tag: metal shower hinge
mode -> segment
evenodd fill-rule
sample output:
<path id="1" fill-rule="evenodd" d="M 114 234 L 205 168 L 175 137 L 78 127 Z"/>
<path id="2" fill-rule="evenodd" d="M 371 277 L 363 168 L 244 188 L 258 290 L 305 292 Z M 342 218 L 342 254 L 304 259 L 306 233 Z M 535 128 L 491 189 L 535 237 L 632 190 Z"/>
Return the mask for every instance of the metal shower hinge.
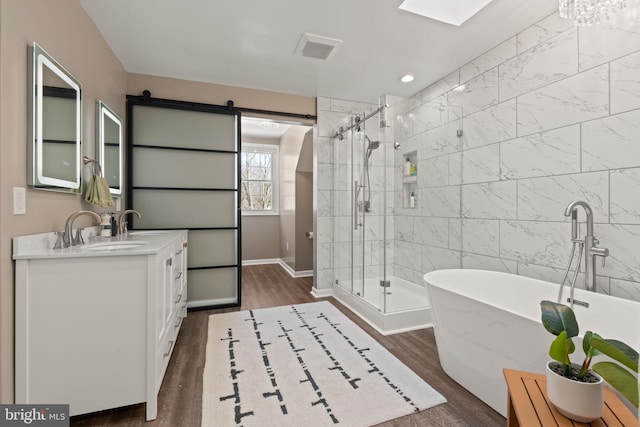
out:
<path id="1" fill-rule="evenodd" d="M 380 280 L 380 286 L 383 287 L 390 287 L 390 285 L 391 285 L 389 280 Z"/>

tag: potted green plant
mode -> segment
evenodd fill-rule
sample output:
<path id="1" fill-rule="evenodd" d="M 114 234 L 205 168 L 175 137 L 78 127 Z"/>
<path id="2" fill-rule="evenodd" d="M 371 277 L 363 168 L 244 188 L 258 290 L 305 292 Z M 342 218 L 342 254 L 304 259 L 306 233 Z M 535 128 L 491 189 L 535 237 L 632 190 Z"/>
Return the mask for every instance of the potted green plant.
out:
<path id="1" fill-rule="evenodd" d="M 638 352 L 623 342 L 612 339 L 605 339 L 590 330 L 585 333 L 582 342 L 585 358 L 581 364 L 571 363 L 569 356 L 576 350 L 572 339 L 578 335 L 579 329 L 573 310 L 568 306 L 545 300 L 541 302 L 542 322 L 547 331 L 556 336 L 550 346 L 549 354 L 553 360 L 547 362 L 547 396 L 562 415 L 581 422 L 589 422 L 602 416 L 604 409 L 604 379 L 633 405 L 637 408 L 639 404 L 638 395 Z M 592 358 L 598 355 L 607 355 L 612 361 L 601 361 L 592 365 Z"/>

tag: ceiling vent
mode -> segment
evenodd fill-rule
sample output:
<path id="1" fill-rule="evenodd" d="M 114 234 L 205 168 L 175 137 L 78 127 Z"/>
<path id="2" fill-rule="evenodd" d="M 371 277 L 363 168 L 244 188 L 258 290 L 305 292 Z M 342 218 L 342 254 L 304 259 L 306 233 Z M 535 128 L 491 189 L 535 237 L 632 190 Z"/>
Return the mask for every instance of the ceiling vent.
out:
<path id="1" fill-rule="evenodd" d="M 342 42 L 341 40 L 307 33 L 302 35 L 302 36 L 296 48 L 295 53 L 303 56 L 317 59 L 326 60 L 334 53 L 336 49 Z"/>

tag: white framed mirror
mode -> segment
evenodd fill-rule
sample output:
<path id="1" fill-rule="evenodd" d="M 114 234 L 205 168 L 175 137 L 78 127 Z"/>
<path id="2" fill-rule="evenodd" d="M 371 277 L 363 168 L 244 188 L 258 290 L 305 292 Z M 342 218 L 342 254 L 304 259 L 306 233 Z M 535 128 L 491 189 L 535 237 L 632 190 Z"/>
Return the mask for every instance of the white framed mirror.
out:
<path id="1" fill-rule="evenodd" d="M 114 112 L 102 101 L 98 101 L 97 105 L 98 131 L 97 139 L 98 143 L 97 150 L 98 156 L 98 160 L 102 168 L 102 175 L 109 184 L 110 192 L 113 197 L 122 197 L 123 171 L 123 138 L 122 121 L 118 115 Z"/>
<path id="2" fill-rule="evenodd" d="M 80 82 L 76 79 L 38 45 L 34 43 L 29 48 L 30 59 L 29 64 L 29 107 L 30 119 L 28 147 L 28 183 L 35 189 L 80 193 L 82 191 L 81 178 L 82 150 L 81 146 L 82 124 L 82 87 Z"/>

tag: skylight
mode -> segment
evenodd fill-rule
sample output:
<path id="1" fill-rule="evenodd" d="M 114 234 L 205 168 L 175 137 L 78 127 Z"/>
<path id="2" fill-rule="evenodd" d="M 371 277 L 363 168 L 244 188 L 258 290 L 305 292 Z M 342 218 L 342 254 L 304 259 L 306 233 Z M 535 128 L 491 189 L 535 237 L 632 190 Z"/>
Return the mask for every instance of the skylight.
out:
<path id="1" fill-rule="evenodd" d="M 404 0 L 399 7 L 400 9 L 432 19 L 447 23 L 453 25 L 460 26 L 493 0 L 448 0 L 444 1 L 440 0 Z"/>

